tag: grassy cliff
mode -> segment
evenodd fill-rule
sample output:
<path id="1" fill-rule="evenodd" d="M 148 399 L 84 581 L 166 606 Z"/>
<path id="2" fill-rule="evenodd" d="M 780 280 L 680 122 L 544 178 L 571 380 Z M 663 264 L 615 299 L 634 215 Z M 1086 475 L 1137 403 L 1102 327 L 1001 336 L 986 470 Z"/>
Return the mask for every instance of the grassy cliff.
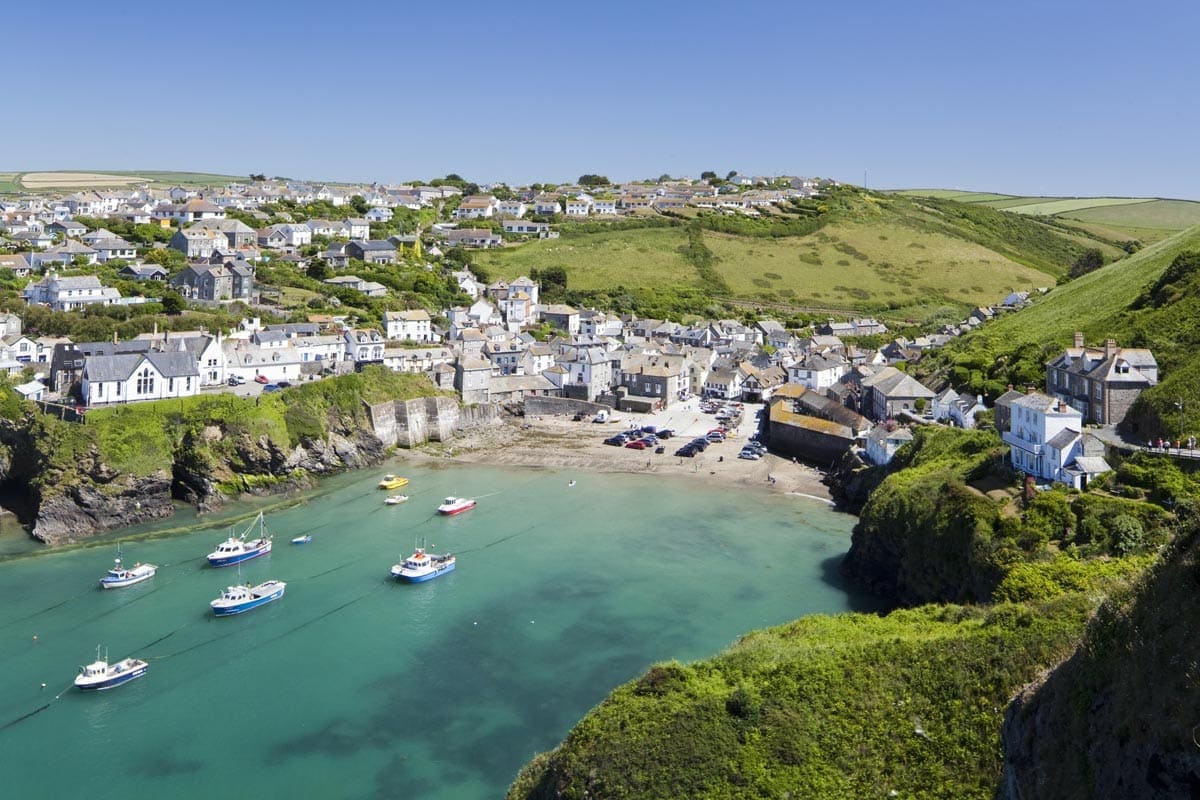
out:
<path id="1" fill-rule="evenodd" d="M 121 473 L 142 477 L 158 471 L 171 471 L 174 460 L 185 444 L 200 451 L 215 467 L 220 461 L 236 472 L 249 467 L 239 457 L 239 444 L 249 441 L 269 443 L 281 449 L 295 446 L 302 438 L 325 439 L 332 430 L 367 426 L 364 404 L 390 399 L 409 399 L 438 393 L 426 376 L 399 374 L 380 369 L 369 369 L 359 373 L 302 384 L 281 392 L 246 398 L 224 393 L 95 409 L 88 412 L 86 425 L 63 423 L 49 416 L 37 419 L 37 440 L 45 443 L 46 467 L 55 471 L 41 482 L 47 491 L 62 490 L 71 479 L 72 466 L 92 450 L 103 464 Z"/>
<path id="2" fill-rule="evenodd" d="M 926 606 L 881 617 L 868 615 L 816 616 L 747 635 L 723 655 L 695 664 L 662 663 L 616 691 L 589 713 L 558 748 L 535 758 L 514 780 L 508 800 L 567 800 L 587 798 L 860 798 L 864 797 L 991 798 L 1001 772 L 999 730 L 1004 708 L 1012 693 L 1072 650 L 1092 605 L 1083 594 L 1074 594 L 1035 604 L 1004 604 L 989 608 Z"/>
<path id="3" fill-rule="evenodd" d="M 1111 570 L 1110 559 L 1146 554 L 1170 539 L 1174 517 L 1156 503 L 1158 472 L 1131 462 L 1094 491 L 1083 493 L 1060 488 L 1024 497 L 1004 462 L 1005 449 L 994 432 L 925 427 L 917 431 L 913 442 L 898 452 L 893 471 L 872 493 L 855 528 L 843 572 L 906 605 L 930 602 L 989 602 L 998 596 L 1008 599 L 1037 599 L 1048 590 L 1034 581 L 1029 565 L 1037 565 L 1037 580 L 1067 588 L 1081 575 Z"/>
<path id="4" fill-rule="evenodd" d="M 1190 519 L 1185 532 L 1134 590 L 1115 592 L 1090 623 L 1079 648 L 1070 659 L 1026 690 L 1010 709 L 1004 724 L 1005 774 L 1003 798 L 1064 798 L 1083 797 L 1127 800 L 1145 798 L 1194 798 L 1200 795 L 1200 747 L 1197 743 L 1197 724 L 1200 719 L 1200 601 L 1196 580 L 1200 570 L 1200 526 Z"/>

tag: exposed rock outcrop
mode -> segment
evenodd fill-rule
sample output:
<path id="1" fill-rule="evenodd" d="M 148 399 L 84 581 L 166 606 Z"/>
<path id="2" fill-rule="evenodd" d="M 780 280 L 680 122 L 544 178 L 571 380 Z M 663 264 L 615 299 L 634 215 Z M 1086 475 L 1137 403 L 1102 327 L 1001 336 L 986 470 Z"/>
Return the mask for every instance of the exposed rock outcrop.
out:
<path id="1" fill-rule="evenodd" d="M 865 504 L 871 493 L 889 473 L 888 467 L 878 467 L 865 462 L 856 451 L 851 449 L 827 472 L 823 482 L 829 487 L 830 493 L 839 509 L 857 514 Z"/>
<path id="2" fill-rule="evenodd" d="M 331 408 L 326 415 L 303 420 L 314 433 L 293 434 L 299 440 L 290 444 L 284 434 L 249 432 L 244 419 L 233 425 L 218 419 L 182 426 L 145 475 L 121 471 L 107 463 L 89 427 L 63 427 L 71 423 L 49 422 L 35 413 L 18 421 L 0 420 L 0 483 L 25 506 L 15 509 L 34 537 L 49 544 L 69 542 L 102 532 L 172 516 L 176 499 L 194 505 L 202 512 L 220 507 L 229 495 L 278 493 L 311 487 L 313 477 L 380 463 L 391 446 L 410 447 L 430 439 L 451 439 L 457 431 L 497 422 L 493 407 L 460 409 L 452 398 L 437 396 L 365 405 L 366 414 Z"/>
<path id="3" fill-rule="evenodd" d="M 174 514 L 170 476 L 162 472 L 146 477 L 118 476 L 109 481 L 85 481 L 45 498 L 39 503 L 36 518 L 31 532 L 34 537 L 48 544 L 62 544 L 100 532 L 160 519 Z"/>

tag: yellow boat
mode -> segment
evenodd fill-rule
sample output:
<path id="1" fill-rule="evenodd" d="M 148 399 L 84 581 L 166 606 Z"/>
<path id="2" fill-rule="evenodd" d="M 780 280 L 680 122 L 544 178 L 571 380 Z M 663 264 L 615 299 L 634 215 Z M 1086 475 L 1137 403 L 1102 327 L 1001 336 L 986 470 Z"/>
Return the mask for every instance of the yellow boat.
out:
<path id="1" fill-rule="evenodd" d="M 403 477 L 391 474 L 387 474 L 378 484 L 379 489 L 389 490 L 401 488 L 409 483 L 408 479 Z"/>

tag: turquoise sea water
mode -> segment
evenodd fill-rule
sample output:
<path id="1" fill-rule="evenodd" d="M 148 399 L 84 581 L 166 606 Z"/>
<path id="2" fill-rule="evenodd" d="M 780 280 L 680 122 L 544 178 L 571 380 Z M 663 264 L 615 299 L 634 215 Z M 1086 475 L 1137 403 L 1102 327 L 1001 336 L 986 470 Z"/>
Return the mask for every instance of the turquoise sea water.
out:
<path id="1" fill-rule="evenodd" d="M 190 531 L 154 536 L 187 518 L 121 535 L 125 560 L 160 564 L 158 576 L 136 587 L 102 592 L 95 583 L 112 562 L 115 541 L 0 560 L 0 734 L 0 772 L 6 797 L 314 797 L 497 798 L 531 755 L 554 746 L 590 707 L 657 660 L 706 658 L 729 645 L 741 633 L 808 614 L 872 607 L 870 599 L 848 592 L 835 575 L 853 520 L 810 500 L 732 489 L 720 491 L 680 478 L 454 466 L 399 469 L 411 479 L 408 504 L 388 508 L 375 485 L 384 469 L 333 477 L 303 503 L 266 514 L 275 551 L 242 567 L 242 581 L 286 580 L 283 600 L 236 618 L 214 619 L 207 603 L 237 577 L 236 567 L 214 570 L 203 561 L 229 527 L 204 518 Z M 97 643 L 108 647 L 112 660 L 132 655 L 150 660 L 148 676 L 108 693 L 66 692 L 80 664 L 93 660 Z M 458 553 L 457 570 L 426 584 L 404 585 L 388 580 L 388 569 L 424 535 L 431 551 Z M 433 515 L 443 495 L 478 496 L 478 508 L 452 519 Z M 0 553 L 29 549 L 6 534 Z M 294 547 L 288 540 L 301 532 L 312 532 L 313 543 Z"/>

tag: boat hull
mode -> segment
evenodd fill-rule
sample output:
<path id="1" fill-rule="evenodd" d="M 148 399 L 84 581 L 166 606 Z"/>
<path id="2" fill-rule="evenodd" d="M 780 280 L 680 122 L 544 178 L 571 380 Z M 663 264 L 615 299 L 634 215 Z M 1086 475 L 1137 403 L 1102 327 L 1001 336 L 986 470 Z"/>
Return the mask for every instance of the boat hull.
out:
<path id="1" fill-rule="evenodd" d="M 100 585 L 102 589 L 112 589 L 128 587 L 147 580 L 153 577 L 155 573 L 152 572 L 147 574 L 135 577 L 122 579 L 115 579 L 101 578 Z"/>
<path id="2" fill-rule="evenodd" d="M 234 605 L 222 606 L 213 605 L 212 608 L 214 615 L 220 617 L 238 615 L 262 606 L 279 599 L 284 595 L 284 588 L 281 587 L 266 595 Z"/>
<path id="3" fill-rule="evenodd" d="M 115 688 L 145 675 L 148 669 L 148 665 L 143 665 L 127 672 L 104 679 L 104 680 L 91 683 L 75 683 L 76 687 L 83 691 L 104 691 L 110 689 Z"/>
<path id="4" fill-rule="evenodd" d="M 270 552 L 270 548 L 264 548 L 237 554 L 233 554 L 226 556 L 219 556 L 210 555 L 207 557 L 210 565 L 214 567 L 224 567 L 238 564 L 260 556 Z"/>
<path id="5" fill-rule="evenodd" d="M 393 576 L 402 582 L 411 583 L 417 583 L 426 582 L 434 579 L 455 569 L 455 564 L 451 563 L 443 567 L 427 571 L 415 572 L 411 572 L 403 569 L 397 570 L 393 570 Z"/>
<path id="6" fill-rule="evenodd" d="M 472 504 L 463 506 L 458 506 L 450 508 L 439 508 L 438 513 L 444 516 L 454 516 L 463 513 L 472 509 L 476 506 L 473 502 Z"/>

